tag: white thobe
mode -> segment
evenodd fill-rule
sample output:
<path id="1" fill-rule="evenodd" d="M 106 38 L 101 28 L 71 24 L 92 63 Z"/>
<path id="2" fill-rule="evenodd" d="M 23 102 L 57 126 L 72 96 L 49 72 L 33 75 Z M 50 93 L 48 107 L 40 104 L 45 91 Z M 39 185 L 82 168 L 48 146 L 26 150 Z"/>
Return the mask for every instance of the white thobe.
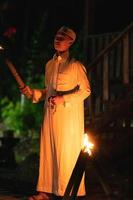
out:
<path id="1" fill-rule="evenodd" d="M 90 85 L 86 75 L 86 71 L 84 66 L 78 61 L 68 59 L 54 56 L 46 65 L 45 72 L 45 82 L 47 90 L 47 94 L 45 100 L 44 117 L 42 126 L 41 130 L 40 147 L 40 160 L 39 175 L 37 187 L 37 191 L 41 191 L 54 194 L 59 196 L 63 196 L 70 177 L 81 149 L 84 131 L 84 99 L 90 95 Z M 72 93 L 63 95 L 64 103 L 58 105 L 53 109 L 49 106 L 48 99 L 51 95 L 55 95 L 55 90 L 60 91 L 67 91 L 72 89 L 78 85 L 80 89 Z M 33 102 L 35 103 L 42 99 L 45 90 L 38 90 L 34 89 Z M 79 188 L 78 195 L 85 195 L 85 189 L 83 179 Z"/>

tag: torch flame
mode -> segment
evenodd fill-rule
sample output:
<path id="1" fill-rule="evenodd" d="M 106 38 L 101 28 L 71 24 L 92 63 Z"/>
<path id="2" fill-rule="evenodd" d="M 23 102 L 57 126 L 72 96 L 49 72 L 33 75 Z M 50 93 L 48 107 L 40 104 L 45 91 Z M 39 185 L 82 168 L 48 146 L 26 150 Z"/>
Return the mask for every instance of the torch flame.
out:
<path id="1" fill-rule="evenodd" d="M 0 44 L 0 50 L 4 50 L 4 49 Z"/>
<path id="2" fill-rule="evenodd" d="M 83 148 L 82 148 L 84 152 L 88 152 L 88 153 L 91 157 L 92 154 L 92 150 L 91 152 L 92 148 L 93 150 L 94 144 L 89 141 L 89 137 L 88 134 L 85 133 L 84 135 L 83 142 Z"/>

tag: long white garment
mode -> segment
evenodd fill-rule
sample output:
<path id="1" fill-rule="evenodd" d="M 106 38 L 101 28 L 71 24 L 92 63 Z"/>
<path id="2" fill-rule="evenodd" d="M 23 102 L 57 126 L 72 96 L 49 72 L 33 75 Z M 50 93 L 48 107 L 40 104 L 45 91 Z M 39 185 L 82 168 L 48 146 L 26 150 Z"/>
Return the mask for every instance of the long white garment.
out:
<path id="1" fill-rule="evenodd" d="M 37 187 L 37 191 L 42 191 L 55 194 L 59 196 L 63 196 L 71 174 L 74 167 L 80 151 L 83 139 L 84 129 L 84 99 L 90 95 L 90 87 L 89 82 L 87 78 L 84 66 L 80 62 L 59 57 L 55 57 L 47 63 L 45 71 L 45 78 L 47 90 L 47 95 L 45 101 L 45 109 L 44 118 L 41 130 L 40 149 L 40 160 L 39 175 Z M 79 90 L 74 92 L 74 93 L 63 95 L 65 101 L 64 104 L 57 105 L 54 109 L 51 109 L 47 100 L 50 96 L 55 94 L 55 90 L 60 91 L 67 91 L 72 89 L 79 84 Z M 42 98 L 43 94 L 43 90 L 34 90 L 33 102 L 36 103 Z M 82 181 L 77 195 L 84 195 L 85 193 L 84 182 Z"/>

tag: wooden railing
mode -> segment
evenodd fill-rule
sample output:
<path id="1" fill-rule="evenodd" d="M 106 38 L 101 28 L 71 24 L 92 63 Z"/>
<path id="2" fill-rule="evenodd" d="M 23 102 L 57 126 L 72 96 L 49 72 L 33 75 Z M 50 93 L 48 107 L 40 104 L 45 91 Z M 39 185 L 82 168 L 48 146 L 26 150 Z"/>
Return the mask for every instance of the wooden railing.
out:
<path id="1" fill-rule="evenodd" d="M 87 67 L 88 76 L 90 80 L 92 90 L 92 94 L 89 98 L 86 104 L 86 109 L 85 111 L 87 116 L 91 119 L 103 112 L 107 109 L 110 102 L 117 100 L 123 97 L 125 91 L 125 87 L 131 86 L 133 83 L 133 23 L 132 23 L 124 29 L 121 33 L 112 33 L 100 35 L 94 35 L 88 37 L 88 42 L 89 50 L 88 54 L 89 59 L 89 63 Z"/>
<path id="2" fill-rule="evenodd" d="M 94 159 L 98 164 L 96 170 L 102 172 L 100 175 L 103 184 L 103 188 L 108 189 L 104 191 L 109 194 L 107 195 L 107 199 L 114 199 L 112 194 L 116 194 L 115 191 L 117 191 L 118 197 L 114 197 L 118 200 L 120 195 L 124 199 L 126 193 L 122 186 L 123 183 L 121 178 L 125 172 L 125 170 L 129 170 L 128 164 L 128 160 L 132 160 L 132 154 L 130 149 L 132 149 L 133 127 L 133 22 L 120 33 L 114 33 L 92 36 L 88 36 L 88 50 L 89 63 L 87 68 L 88 76 L 89 77 L 92 91 L 91 95 L 86 102 L 85 111 L 85 120 L 86 132 L 91 135 L 95 142 L 95 146 Z M 90 180 L 90 164 L 86 170 L 86 180 L 89 180 Z M 129 180 L 130 173 L 127 173 L 125 177 Z M 90 186 L 85 187 L 90 189 Z M 121 187 L 123 191 L 119 190 Z M 87 185 L 90 184 L 86 181 Z M 88 193 L 90 196 L 90 191 Z M 110 193 L 112 197 L 109 196 Z M 115 172 L 117 171 L 121 173 Z M 109 175 L 113 174 L 113 176 Z M 115 184 L 117 181 L 117 185 Z"/>

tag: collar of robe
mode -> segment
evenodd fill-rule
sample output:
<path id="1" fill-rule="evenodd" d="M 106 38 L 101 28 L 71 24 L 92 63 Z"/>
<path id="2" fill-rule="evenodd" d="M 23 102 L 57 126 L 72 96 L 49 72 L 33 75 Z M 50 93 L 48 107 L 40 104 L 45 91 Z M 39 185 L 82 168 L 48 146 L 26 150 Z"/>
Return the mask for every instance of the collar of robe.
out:
<path id="1" fill-rule="evenodd" d="M 59 62 L 59 63 L 66 62 L 69 58 L 69 51 L 67 51 L 59 55 L 56 53 L 54 54 L 53 59 Z"/>

